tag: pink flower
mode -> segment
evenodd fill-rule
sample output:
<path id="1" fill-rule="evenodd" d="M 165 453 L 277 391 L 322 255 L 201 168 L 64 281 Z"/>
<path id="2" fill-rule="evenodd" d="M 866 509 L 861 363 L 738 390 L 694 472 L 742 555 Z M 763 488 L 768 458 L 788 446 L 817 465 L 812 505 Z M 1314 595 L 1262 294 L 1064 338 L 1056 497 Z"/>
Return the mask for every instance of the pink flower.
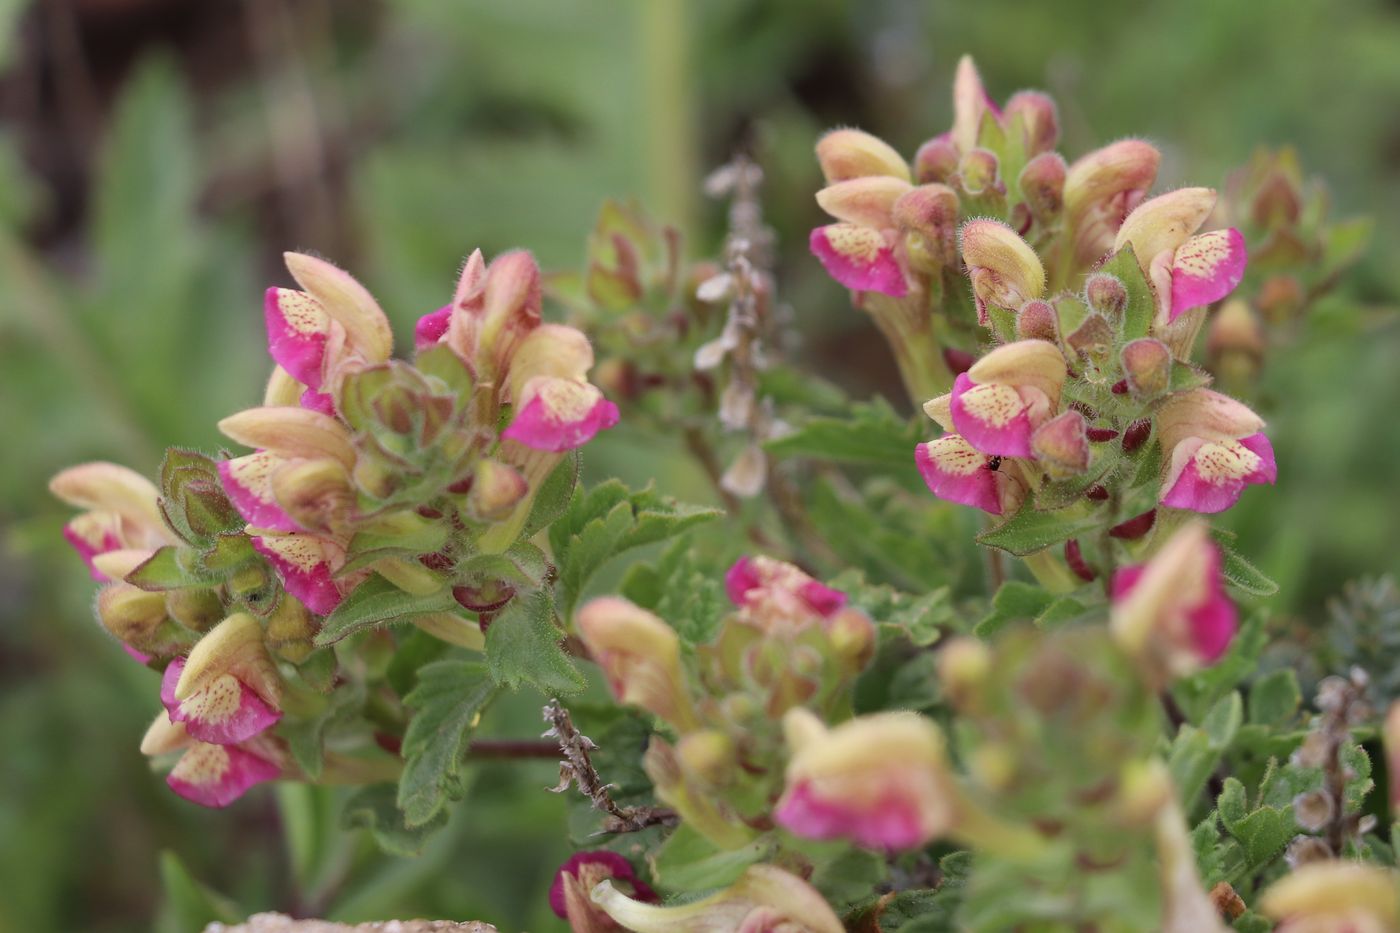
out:
<path id="1" fill-rule="evenodd" d="M 1047 341 L 1031 339 L 1003 345 L 985 356 L 955 380 L 949 403 L 952 423 L 958 433 L 981 452 L 1006 457 L 1032 458 L 1033 454 L 1031 439 L 1036 429 L 1049 420 L 1057 408 L 1066 371 L 1063 355 L 1055 345 Z"/>
<path id="2" fill-rule="evenodd" d="M 1116 639 L 1132 654 L 1145 659 L 1154 670 L 1180 676 L 1217 661 L 1228 648 L 1237 630 L 1237 609 L 1224 592 L 1221 549 L 1209 538 L 1207 526 L 1199 520 L 1180 529 L 1146 564 L 1122 568 L 1115 573 L 1111 585 L 1112 610 L 1111 629 Z"/>
<path id="3" fill-rule="evenodd" d="M 330 615 L 344 598 L 335 580 L 335 573 L 344 560 L 344 549 L 336 542 L 327 538 L 303 532 L 292 532 L 285 534 L 268 534 L 252 536 L 251 541 L 254 548 L 266 558 L 278 575 L 287 591 L 318 615 Z"/>
<path id="4" fill-rule="evenodd" d="M 435 311 L 420 317 L 415 326 L 415 346 L 417 350 L 421 351 L 438 343 L 446 336 L 450 323 L 453 307 L 449 304 Z"/>
<path id="5" fill-rule="evenodd" d="M 571 928 L 576 931 L 619 931 L 623 929 L 590 899 L 590 894 L 594 887 L 606 880 L 632 900 L 643 903 L 659 903 L 660 899 L 654 890 L 638 877 L 630 862 L 618 853 L 605 850 L 577 852 L 558 868 L 549 892 L 550 907 L 557 916 L 570 922 Z"/>
<path id="6" fill-rule="evenodd" d="M 271 287 L 266 290 L 264 304 L 269 353 L 273 360 L 298 381 L 312 389 L 319 389 L 323 381 L 323 368 L 331 319 L 316 299 L 306 293 L 290 289 Z"/>
<path id="7" fill-rule="evenodd" d="M 219 674 L 182 700 L 177 700 L 175 694 L 176 686 L 186 666 L 186 659 L 176 658 L 168 666 L 162 678 L 161 700 L 173 722 L 184 723 L 191 737 L 201 742 L 219 745 L 232 745 L 263 732 L 281 719 L 281 712 L 268 704 L 255 691 L 232 674 Z"/>
<path id="8" fill-rule="evenodd" d="M 392 352 L 392 336 L 387 319 L 369 292 L 349 274 L 318 257 L 288 252 L 283 255 L 288 268 L 303 290 L 269 288 L 265 294 L 264 313 L 270 355 L 288 374 L 311 390 L 321 390 L 329 374 L 351 359 L 370 364 L 386 361 Z"/>
<path id="9" fill-rule="evenodd" d="M 527 385 L 523 396 L 526 400 L 502 435 L 504 439 L 516 441 L 535 450 L 562 452 L 582 446 L 603 430 L 613 427 L 619 422 L 619 411 L 616 404 L 604 398 L 596 387 L 584 381 L 547 377 L 540 377 Z"/>
<path id="10" fill-rule="evenodd" d="M 896 851 L 918 848 L 950 829 L 956 810 L 940 732 L 930 720 L 904 711 L 856 717 L 829 730 L 807 710 L 798 707 L 787 714 L 784 725 L 793 754 L 786 773 L 786 788 L 773 814 L 777 823 L 796 835 L 814 839 L 846 838 L 870 849 Z"/>
<path id="11" fill-rule="evenodd" d="M 163 711 L 152 724 L 141 743 L 141 753 L 153 757 L 164 757 L 180 753 L 167 777 L 167 785 L 177 794 L 187 800 L 205 807 L 220 808 L 228 806 L 257 784 L 278 779 L 282 774 L 279 751 L 276 745 L 264 738 L 255 738 L 233 746 L 201 742 L 190 736 L 184 723 L 173 722 Z"/>
<path id="12" fill-rule="evenodd" d="M 828 619 L 847 604 L 846 594 L 828 587 L 808 575 L 792 564 L 760 556 L 740 558 L 726 573 L 725 582 L 727 595 L 737 607 L 751 609 L 796 604 L 802 613 L 811 613 Z"/>
<path id="13" fill-rule="evenodd" d="M 1228 295 L 1242 280 L 1247 260 L 1247 253 L 1242 234 L 1233 228 L 1192 235 L 1206 220 L 1215 206 L 1216 192 L 1205 188 L 1183 188 L 1145 201 L 1129 214 L 1116 234 L 1113 248 L 1118 251 L 1130 244 L 1143 270 L 1150 278 L 1157 293 L 1160 321 L 1168 324 L 1186 311 L 1208 305 Z"/>
<path id="14" fill-rule="evenodd" d="M 1015 511 L 1025 496 L 1026 488 L 1012 464 L 997 455 L 984 454 L 960 435 L 951 433 L 915 447 L 915 460 L 921 475 L 930 491 L 940 499 L 977 508 L 994 515 L 1000 515 Z"/>
<path id="15" fill-rule="evenodd" d="M 1248 484 L 1273 484 L 1277 477 L 1277 467 L 1271 444 L 1261 430 L 1264 421 L 1239 402 L 1207 389 L 1198 389 L 1170 398 L 1158 412 L 1157 425 L 1165 461 L 1160 500 L 1166 506 L 1208 514 L 1224 511 L 1235 504 Z"/>
<path id="16" fill-rule="evenodd" d="M 64 526 L 63 535 L 87 566 L 94 580 L 105 582 L 111 577 L 97 566 L 98 557 L 120 551 L 132 559 L 116 562 L 130 567 L 138 564 L 159 546 L 175 543 L 175 538 L 166 526 L 159 510 L 157 489 L 149 480 L 127 468 L 112 463 L 96 462 L 72 467 L 57 474 L 49 483 L 51 493 L 69 504 L 86 510 Z"/>
<path id="17" fill-rule="evenodd" d="M 902 298 L 908 291 L 908 285 L 891 243 L 881 231 L 850 223 L 837 223 L 813 229 L 809 241 L 810 249 L 834 280 L 853 291 L 871 291 Z"/>

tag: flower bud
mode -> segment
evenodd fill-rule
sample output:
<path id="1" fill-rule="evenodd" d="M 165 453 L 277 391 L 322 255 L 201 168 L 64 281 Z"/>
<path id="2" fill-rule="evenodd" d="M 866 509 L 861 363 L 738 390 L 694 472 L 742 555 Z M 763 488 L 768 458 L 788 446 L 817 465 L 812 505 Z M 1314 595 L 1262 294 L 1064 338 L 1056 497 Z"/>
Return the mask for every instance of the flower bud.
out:
<path id="1" fill-rule="evenodd" d="M 1045 467 L 1052 477 L 1058 479 L 1081 474 L 1089 468 L 1090 452 L 1085 419 L 1079 411 L 1069 410 L 1047 421 L 1035 430 L 1031 438 L 1031 448 L 1036 459 Z"/>
<path id="2" fill-rule="evenodd" d="M 919 185 L 933 183 L 945 183 L 957 170 L 960 156 L 956 145 L 952 140 L 950 134 L 943 134 L 924 143 L 917 152 L 915 158 L 915 179 Z"/>
<path id="3" fill-rule="evenodd" d="M 700 900 L 678 906 L 663 907 L 627 897 L 607 879 L 592 890 L 592 900 L 625 929 L 639 933 L 676 933 L 680 931 L 771 931 L 785 933 L 842 933 L 844 927 L 821 894 L 800 878 L 773 865 L 759 864 L 748 867 L 740 879 L 724 890 Z"/>
<path id="4" fill-rule="evenodd" d="M 893 204 L 892 213 L 894 225 L 905 234 L 906 251 L 912 263 L 921 271 L 932 272 L 956 262 L 956 234 L 959 211 L 959 198 L 953 188 L 940 184 L 925 184 L 906 192 Z"/>
<path id="5" fill-rule="evenodd" d="M 847 604 L 846 594 L 825 586 L 792 564 L 766 557 L 741 557 L 727 572 L 725 579 L 726 592 L 732 602 L 762 627 L 799 624 L 814 616 L 829 619 Z"/>
<path id="6" fill-rule="evenodd" d="M 329 530 L 343 527 L 355 510 L 355 491 L 343 464 L 333 459 L 291 461 L 281 465 L 271 473 L 271 491 L 277 502 L 299 528 L 310 530 Z"/>
<path id="7" fill-rule="evenodd" d="M 1053 343 L 1058 340 L 1058 319 L 1054 307 L 1047 302 L 1037 299 L 1026 303 L 1017 314 L 1016 323 L 1018 337 L 1024 340 L 1028 339 L 1046 341 Z"/>
<path id="8" fill-rule="evenodd" d="M 1019 117 L 1027 155 L 1032 156 L 1053 150 L 1059 139 L 1059 127 L 1057 107 L 1053 99 L 1044 93 L 1036 91 L 1021 91 L 1014 94 L 1008 99 L 1003 112 L 1003 120 L 1011 127 Z"/>
<path id="9" fill-rule="evenodd" d="M 1042 264 L 1033 249 L 1006 224 L 992 220 L 973 220 L 964 224 L 960 232 L 960 253 L 971 276 L 980 311 L 988 304 L 1007 309 L 1018 309 L 1028 300 L 1040 297 L 1045 287 L 1046 278 Z M 985 319 L 985 313 L 979 313 L 979 318 Z"/>
<path id="10" fill-rule="evenodd" d="M 1127 303 L 1127 291 L 1122 281 L 1109 273 L 1096 273 L 1087 278 L 1085 284 L 1085 296 L 1086 302 L 1092 310 L 1111 319 L 1117 319 L 1123 312 Z"/>
<path id="11" fill-rule="evenodd" d="M 870 176 L 834 183 L 816 193 L 816 201 L 821 208 L 839 221 L 880 229 L 893 226 L 891 212 L 895 201 L 913 189 L 907 181 L 887 176 Z"/>
<path id="12" fill-rule="evenodd" d="M 1116 142 L 1085 155 L 1068 168 L 1064 186 L 1064 202 L 1068 225 L 1073 232 L 1074 258 L 1077 265 L 1087 267 L 1099 259 L 1112 245 L 1115 235 L 1126 217 L 1140 202 L 1155 180 L 1161 154 L 1147 142 L 1129 139 Z"/>
<path id="13" fill-rule="evenodd" d="M 1263 317 L 1271 323 L 1279 323 L 1287 320 L 1299 313 L 1303 308 L 1307 300 L 1307 295 L 1301 284 L 1295 276 L 1283 274 L 1270 276 L 1260 285 L 1255 303 Z"/>
<path id="14" fill-rule="evenodd" d="M 615 851 L 599 850 L 575 853 L 557 871 L 549 893 L 550 906 L 557 916 L 569 922 L 570 929 L 576 933 L 612 933 L 623 930 L 602 908 L 591 900 L 590 892 L 605 881 L 631 898 L 644 903 L 659 903 L 660 897 L 638 877 L 629 862 Z"/>
<path id="15" fill-rule="evenodd" d="M 676 748 L 676 758 L 682 770 L 700 782 L 711 787 L 722 786 L 730 780 L 737 765 L 737 754 L 733 741 L 722 732 L 713 728 L 687 734 L 679 742 Z"/>
<path id="16" fill-rule="evenodd" d="M 1000 115 L 985 88 L 971 56 L 965 54 L 960 60 L 955 73 L 953 91 L 954 123 L 950 136 L 961 152 L 966 153 L 977 146 L 984 117 L 990 112 L 995 118 Z"/>
<path id="17" fill-rule="evenodd" d="M 932 720 L 907 712 L 884 713 L 853 718 L 827 731 L 811 713 L 800 707 L 789 711 L 783 723 L 793 752 L 786 774 L 786 789 L 775 810 L 773 819 L 798 836 L 816 839 L 848 838 L 867 848 L 894 851 L 917 848 L 949 830 L 955 815 L 942 735 Z"/>
<path id="18" fill-rule="evenodd" d="M 482 521 L 498 521 L 508 516 L 529 490 L 524 477 L 514 468 L 492 459 L 484 459 L 477 463 L 473 476 L 472 485 L 467 498 L 469 508 L 473 516 Z"/>
<path id="19" fill-rule="evenodd" d="M 611 689 L 618 701 L 645 709 L 684 732 L 696 727 L 697 723 L 680 662 L 679 641 L 674 631 L 656 616 L 619 597 L 599 597 L 579 609 L 576 620 L 580 636 L 607 678 Z"/>
<path id="20" fill-rule="evenodd" d="M 295 664 L 301 664 L 314 649 L 313 640 L 318 628 L 309 610 L 291 595 L 284 595 L 267 621 L 265 636 L 266 647 L 280 657 Z"/>
<path id="21" fill-rule="evenodd" d="M 836 656 L 844 661 L 847 669 L 858 672 L 863 669 L 874 653 L 877 635 L 873 621 L 859 609 L 848 607 L 839 611 L 827 621 L 826 630 L 832 650 Z"/>
<path id="22" fill-rule="evenodd" d="M 962 189 L 970 195 L 976 196 L 995 189 L 999 178 L 999 160 L 995 153 L 985 149 L 977 148 L 965 153 L 959 163 L 958 176 Z"/>
<path id="23" fill-rule="evenodd" d="M 1237 611 L 1223 589 L 1220 549 L 1209 538 L 1208 527 L 1198 520 L 1180 528 L 1147 564 L 1121 568 L 1112 578 L 1112 610 L 1110 628 L 1116 640 L 1130 654 L 1147 663 L 1154 676 L 1181 676 L 1216 661 L 1225 653 L 1237 630 Z"/>
<path id="24" fill-rule="evenodd" d="M 268 407 L 290 407 L 299 405 L 304 392 L 308 391 L 308 387 L 296 379 L 281 366 L 277 365 L 270 376 L 264 392 L 263 406 Z"/>
<path id="25" fill-rule="evenodd" d="M 1207 336 L 1207 351 L 1212 360 L 1220 360 L 1228 354 L 1239 354 L 1257 363 L 1266 351 L 1266 339 L 1260 321 L 1245 301 L 1238 299 L 1233 299 L 1224 303 L 1214 316 L 1210 324 Z"/>
<path id="26" fill-rule="evenodd" d="M 386 361 L 392 353 L 392 333 L 387 319 L 375 300 L 365 288 L 349 274 L 322 259 L 304 254 L 289 252 L 283 254 L 288 269 L 301 286 L 319 305 L 324 314 L 344 328 L 349 345 L 371 363 Z M 313 388 L 319 387 L 319 380 L 314 384 L 300 378 L 296 369 L 287 366 L 290 373 Z"/>
<path id="27" fill-rule="evenodd" d="M 1144 400 L 1154 399 L 1166 392 L 1170 385 L 1173 360 L 1170 349 L 1163 343 L 1152 338 L 1141 338 L 1125 345 L 1120 352 L 1120 360 L 1129 388 L 1135 397 Z"/>
<path id="28" fill-rule="evenodd" d="M 1351 930 L 1360 933 L 1379 933 L 1400 928 L 1400 878 L 1395 871 L 1374 865 L 1351 861 L 1327 860 L 1304 865 L 1281 878 L 1264 891 L 1258 903 L 1259 912 L 1278 922 L 1277 933 L 1323 933 L 1327 931 Z"/>
<path id="29" fill-rule="evenodd" d="M 972 637 L 960 636 L 949 642 L 938 652 L 938 672 L 940 685 L 945 695 L 961 707 L 969 706 L 972 698 L 985 682 L 992 666 L 992 654 L 984 643 Z"/>
<path id="30" fill-rule="evenodd" d="M 225 613 L 223 602 L 215 589 L 199 587 L 172 590 L 165 593 L 166 608 L 169 615 L 191 631 L 206 632 L 223 619 Z"/>
<path id="31" fill-rule="evenodd" d="M 454 612 L 444 611 L 413 616 L 410 620 L 415 627 L 444 642 L 474 651 L 485 652 L 485 637 L 478 622 L 463 617 Z M 456 598 L 461 587 L 457 587 L 452 594 Z"/>
<path id="32" fill-rule="evenodd" d="M 482 305 L 475 357 L 476 369 L 499 379 L 512 364 L 517 344 L 540 324 L 542 295 L 539 269 L 532 255 L 522 251 L 511 251 L 498 257 L 489 265 L 482 292 Z"/>
<path id="33" fill-rule="evenodd" d="M 1049 224 L 1059 213 L 1064 203 L 1064 188 L 1068 167 L 1063 157 L 1055 152 L 1044 152 L 1027 162 L 1018 179 L 1018 184 L 1027 206 L 1035 220 L 1043 224 Z"/>
<path id="34" fill-rule="evenodd" d="M 98 592 L 96 603 L 97 616 L 104 628 L 121 642 L 146 654 L 167 655 L 180 650 L 192 642 L 193 636 L 169 620 L 163 593 L 148 592 L 122 582 L 107 584 Z"/>
<path id="35" fill-rule="evenodd" d="M 854 129 L 838 129 L 826 133 L 816 144 L 816 154 L 824 176 L 828 184 L 872 176 L 886 176 L 908 182 L 910 178 L 909 168 L 897 151 L 882 140 L 868 133 Z"/>

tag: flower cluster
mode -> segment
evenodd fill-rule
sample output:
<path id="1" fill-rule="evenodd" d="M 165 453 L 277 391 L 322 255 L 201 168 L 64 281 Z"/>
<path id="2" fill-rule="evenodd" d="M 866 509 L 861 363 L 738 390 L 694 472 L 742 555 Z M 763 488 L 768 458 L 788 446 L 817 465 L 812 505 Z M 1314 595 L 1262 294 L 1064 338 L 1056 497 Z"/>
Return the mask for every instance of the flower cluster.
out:
<path id="1" fill-rule="evenodd" d="M 64 531 L 104 587 L 97 600 L 102 624 L 145 664 L 164 671 L 159 693 L 165 709 L 143 742 L 143 752 L 164 758 L 180 751 L 168 782 L 181 795 L 205 805 L 224 806 L 258 781 L 306 775 L 306 756 L 293 755 L 275 727 L 284 716 L 316 714 L 339 701 L 318 696 L 347 678 L 327 645 L 347 635 L 337 611 L 381 587 L 430 607 L 411 616 L 420 629 L 452 643 L 480 649 L 484 640 L 477 624 L 548 570 L 543 559 L 501 559 L 522 537 L 535 495 L 567 454 L 618 421 L 618 411 L 587 378 L 593 359 L 589 341 L 578 329 L 542 321 L 540 271 L 528 253 L 506 253 L 488 265 L 478 250 L 467 260 L 451 303 L 417 321 L 413 362 L 393 359 L 390 323 L 368 291 L 345 272 L 316 257 L 288 253 L 287 265 L 301 289 L 270 288 L 264 305 L 270 355 L 276 364 L 263 405 L 221 420 L 222 433 L 253 452 L 220 460 L 173 448 L 162 467 L 160 488 L 124 468 L 96 462 L 62 472 L 50 484 L 55 495 L 84 510 Z M 366 762 L 326 754 L 324 765 L 359 774 Z"/>

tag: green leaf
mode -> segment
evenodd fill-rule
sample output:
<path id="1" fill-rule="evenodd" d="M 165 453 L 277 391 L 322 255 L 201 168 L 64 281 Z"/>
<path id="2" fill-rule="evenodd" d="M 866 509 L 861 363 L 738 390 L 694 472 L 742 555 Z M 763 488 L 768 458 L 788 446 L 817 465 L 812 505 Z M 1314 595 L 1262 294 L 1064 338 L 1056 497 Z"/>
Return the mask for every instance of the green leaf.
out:
<path id="1" fill-rule="evenodd" d="M 656 564 L 636 563 L 629 567 L 621 582 L 620 593 L 636 604 L 653 612 L 673 626 L 682 640 L 691 645 L 703 644 L 711 640 L 723 618 L 732 609 L 720 580 L 721 575 L 717 570 L 698 561 L 694 550 L 685 539 L 678 539 L 666 548 Z"/>
<path id="2" fill-rule="evenodd" d="M 448 527 L 444 522 L 425 519 L 415 513 L 409 512 L 394 515 L 392 519 L 381 520 L 374 528 L 357 532 L 352 538 L 347 550 L 347 560 L 337 574 L 342 576 L 355 572 L 386 556 L 417 556 L 437 552 L 447 543 Z"/>
<path id="3" fill-rule="evenodd" d="M 1248 807 L 1244 785 L 1235 777 L 1226 777 L 1217 805 L 1221 823 L 1228 832 L 1240 842 L 1246 859 L 1244 871 L 1251 874 L 1262 868 L 1280 854 L 1298 830 L 1291 811 L 1262 806 L 1252 811 Z"/>
<path id="4" fill-rule="evenodd" d="M 1261 677 L 1250 689 L 1248 697 L 1249 722 L 1272 726 L 1284 726 L 1293 721 L 1302 703 L 1302 697 L 1295 670 L 1289 668 L 1281 668 Z"/>
<path id="5" fill-rule="evenodd" d="M 687 825 L 682 824 L 666 840 L 658 850 L 648 855 L 648 862 L 659 886 L 669 891 L 690 892 L 710 890 L 727 886 L 738 878 L 751 865 L 767 859 L 778 850 L 778 842 L 771 834 L 767 834 L 740 848 L 729 850 L 721 850 Z"/>
<path id="6" fill-rule="evenodd" d="M 1121 331 L 1124 342 L 1147 336 L 1156 311 L 1156 304 L 1154 294 L 1135 256 L 1131 245 L 1127 245 L 1112 256 L 1098 268 L 1098 272 L 1111 274 L 1121 281 L 1127 291 L 1127 301 L 1123 309 Z"/>
<path id="7" fill-rule="evenodd" d="M 1168 758 L 1168 766 L 1184 808 L 1189 810 L 1233 741 L 1243 719 L 1242 703 L 1238 693 L 1232 692 L 1213 706 L 1198 728 L 1189 724 L 1183 724 L 1171 746 Z"/>
<path id="8" fill-rule="evenodd" d="M 585 680 L 559 645 L 563 635 L 555 625 L 552 598 L 549 591 L 542 589 L 527 595 L 513 599 L 492 622 L 486 635 L 486 652 L 491 675 L 497 684 L 515 689 L 526 682 L 546 694 L 571 694 L 583 690 Z"/>
<path id="9" fill-rule="evenodd" d="M 323 646 L 335 643 L 354 633 L 374 626 L 407 620 L 413 615 L 454 610 L 459 607 L 449 588 L 426 595 L 416 595 L 405 592 L 376 573 L 356 587 L 327 618 L 315 638 L 315 645 Z"/>
<path id="10" fill-rule="evenodd" d="M 1248 594 L 1259 597 L 1268 597 L 1278 593 L 1279 585 L 1243 557 L 1225 542 L 1220 535 L 1214 535 L 1224 555 L 1222 574 L 1236 588 Z"/>
<path id="11" fill-rule="evenodd" d="M 167 544 L 157 549 L 153 555 L 124 577 L 126 582 L 148 591 L 164 591 L 206 585 L 223 581 L 222 577 L 202 571 L 192 565 L 191 554 L 182 557 L 181 549 Z"/>
<path id="12" fill-rule="evenodd" d="M 1024 556 L 1070 539 L 1082 536 L 1099 528 L 1102 523 L 1100 517 L 1089 515 L 1067 515 L 1063 512 L 1038 512 L 1029 501 L 1018 513 L 1000 525 L 978 535 L 977 542 L 1006 551 L 1016 556 Z"/>
<path id="13" fill-rule="evenodd" d="M 766 450 L 776 458 L 805 457 L 824 461 L 868 465 L 912 475 L 915 449 L 920 439 L 918 427 L 910 421 L 902 418 L 882 399 L 874 402 L 852 404 L 847 417 L 822 417 L 812 418 L 791 432 L 765 444 Z"/>
<path id="14" fill-rule="evenodd" d="M 430 836 L 446 825 L 448 816 L 446 809 L 439 809 L 436 814 L 420 825 L 410 827 L 396 804 L 397 789 L 391 784 L 380 784 L 362 788 L 346 802 L 342 815 L 342 827 L 348 829 L 364 828 L 369 830 L 378 846 L 386 853 L 401 857 L 413 857 L 421 854 Z"/>
<path id="15" fill-rule="evenodd" d="M 581 464 L 581 458 L 577 450 L 565 457 L 550 474 L 535 495 L 530 514 L 520 535 L 521 539 L 528 539 L 552 523 L 568 509 L 577 485 Z"/>
<path id="16" fill-rule="evenodd" d="M 232 924 L 240 922 L 243 914 L 232 902 L 196 880 L 175 853 L 167 850 L 160 853 L 159 867 L 164 898 L 156 925 L 158 933 L 186 933 L 193 930 L 202 930 L 207 924 L 218 922 Z"/>
<path id="17" fill-rule="evenodd" d="M 1001 584 L 992 600 L 991 611 L 974 626 L 973 633 L 982 638 L 988 638 L 1007 625 L 1019 620 L 1029 620 L 1037 617 L 1055 602 L 1055 596 L 1037 585 L 1013 580 Z"/>
<path id="18" fill-rule="evenodd" d="M 397 791 L 397 805 L 403 812 L 403 825 L 409 828 L 422 828 L 440 814 L 450 787 L 455 784 L 471 732 L 476 728 L 483 711 L 499 692 L 499 687 L 488 674 L 485 665 L 477 661 L 444 660 L 428 664 L 420 668 L 416 688 L 404 698 L 405 705 L 415 711 L 404 735 L 402 753 L 405 763 Z"/>
<path id="19" fill-rule="evenodd" d="M 595 486 L 586 493 L 576 493 L 567 513 L 550 527 L 551 546 L 559 568 L 562 609 L 566 617 L 571 615 L 589 580 L 607 561 L 626 550 L 660 541 L 680 534 L 697 524 L 721 516 L 721 512 L 709 508 L 682 504 L 647 489 L 631 493 L 620 481 L 613 479 Z"/>
<path id="20" fill-rule="evenodd" d="M 888 585 L 868 583 L 860 569 L 851 569 L 828 581 L 832 587 L 848 594 L 852 604 L 862 609 L 873 619 L 877 620 L 883 632 L 901 635 L 917 647 L 927 647 L 939 639 L 943 629 L 956 627 L 957 615 L 947 586 L 938 587 L 924 594 L 910 594 Z"/>

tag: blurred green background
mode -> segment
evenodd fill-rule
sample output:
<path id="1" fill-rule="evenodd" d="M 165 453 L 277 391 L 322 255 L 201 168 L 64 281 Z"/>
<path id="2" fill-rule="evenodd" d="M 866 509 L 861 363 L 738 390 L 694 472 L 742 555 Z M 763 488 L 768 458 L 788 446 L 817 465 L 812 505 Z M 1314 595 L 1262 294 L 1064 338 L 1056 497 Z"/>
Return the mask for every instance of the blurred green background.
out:
<path id="1" fill-rule="evenodd" d="M 794 0 L 514 0 L 455 2 L 0 0 L 0 566 L 0 931 L 180 929 L 160 884 L 188 873 L 250 907 L 324 911 L 343 919 L 431 916 L 487 919 L 507 930 L 556 928 L 543 894 L 565 847 L 563 801 L 540 791 L 554 779 L 548 763 L 483 767 L 451 826 L 418 861 L 376 857 L 359 833 L 332 838 L 343 871 L 326 884 L 298 877 L 306 846 L 286 845 L 275 792 L 258 790 L 228 812 L 203 811 L 170 795 L 135 749 L 157 706 L 155 674 L 132 664 L 89 618 L 93 586 L 58 534 L 67 513 L 43 488 L 58 468 L 91 458 L 115 459 L 150 472 L 167 443 L 217 447 L 216 418 L 258 401 L 267 367 L 261 332 L 261 288 L 286 281 L 278 255 L 285 248 L 314 249 L 351 269 L 375 292 L 405 338 L 415 317 L 444 303 L 465 253 L 529 246 L 547 267 L 575 266 L 602 198 L 633 195 L 687 231 L 692 258 L 716 249 L 723 214 L 698 194 L 702 175 L 742 144 L 767 168 L 766 209 L 783 242 L 780 281 L 804 334 L 806 363 L 858 393 L 889 390 L 881 343 L 804 250 L 819 179 L 810 146 L 825 127 L 857 124 L 908 152 L 950 123 L 949 81 L 958 55 L 973 52 L 994 96 L 1041 86 L 1059 99 L 1068 156 L 1128 133 L 1152 139 L 1165 151 L 1161 185 L 1218 184 L 1259 145 L 1297 144 L 1307 169 L 1331 180 L 1336 215 L 1372 214 L 1379 225 L 1367 260 L 1341 291 L 1316 310 L 1297 348 L 1271 361 L 1264 399 L 1282 470 L 1277 491 L 1251 494 L 1228 518 L 1246 552 L 1284 585 L 1271 605 L 1279 624 L 1324 622 L 1326 601 L 1348 579 L 1395 570 L 1400 510 L 1400 327 L 1393 312 L 1400 286 L 1400 4 L 1378 0 L 1281 0 L 1265 5 L 1196 0 L 1151 4 Z M 589 468 L 704 500 L 695 471 L 621 429 L 589 449 Z M 521 696 L 497 718 L 499 729 L 534 730 L 538 697 Z"/>

